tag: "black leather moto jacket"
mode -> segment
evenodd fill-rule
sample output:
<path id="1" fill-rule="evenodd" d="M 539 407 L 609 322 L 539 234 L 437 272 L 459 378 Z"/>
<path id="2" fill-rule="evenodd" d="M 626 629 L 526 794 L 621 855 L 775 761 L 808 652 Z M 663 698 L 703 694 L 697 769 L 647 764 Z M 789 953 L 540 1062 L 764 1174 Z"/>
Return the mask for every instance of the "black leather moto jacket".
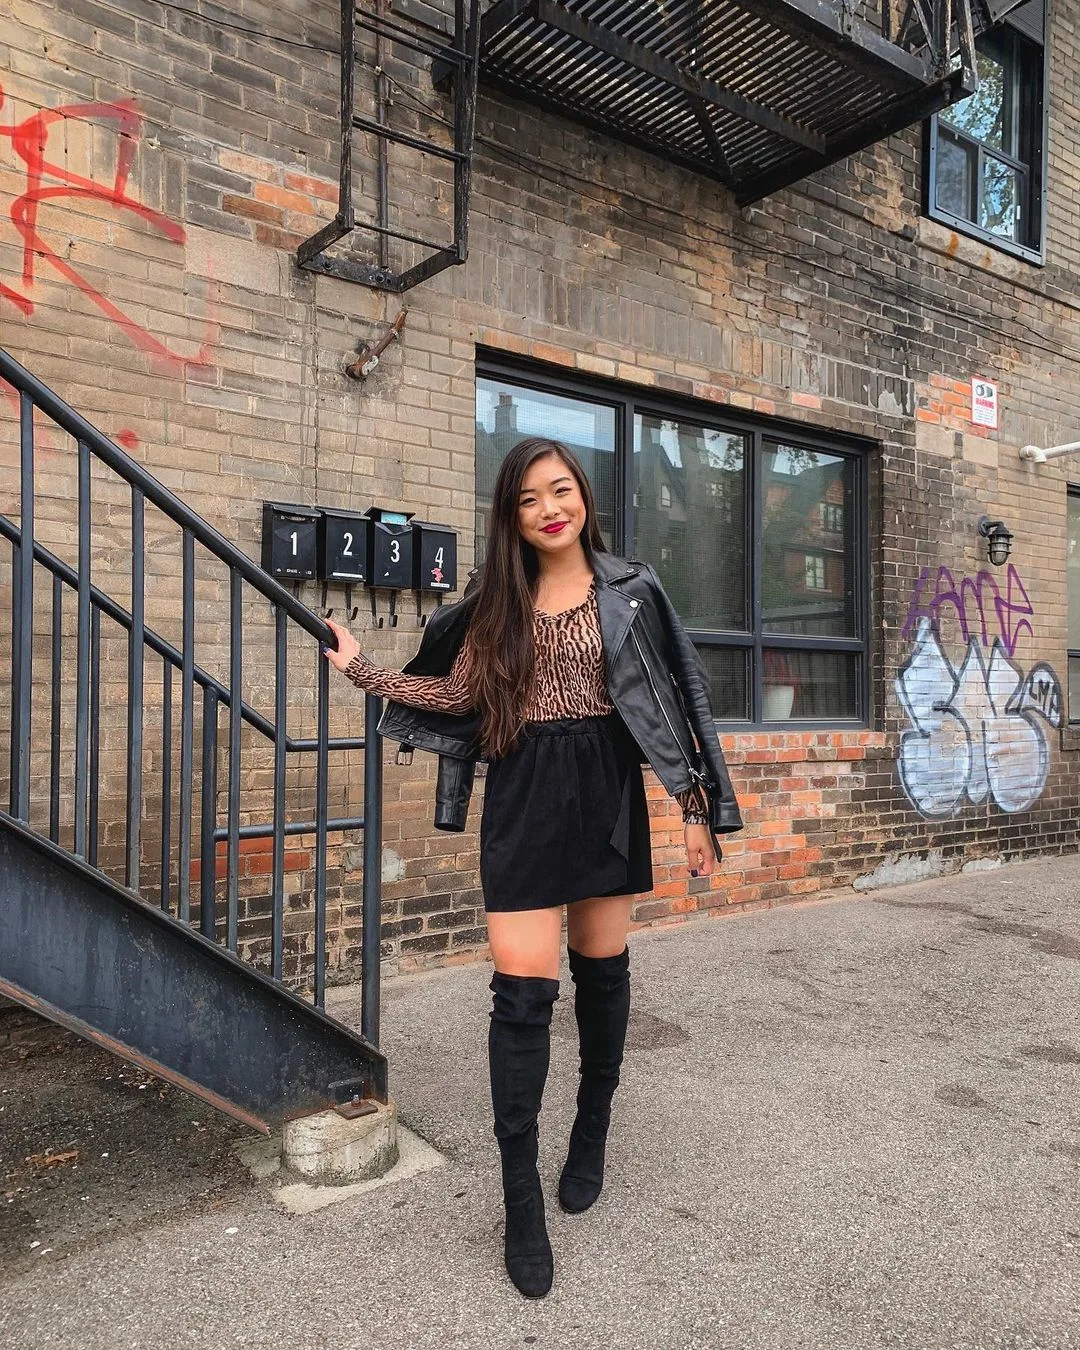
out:
<path id="1" fill-rule="evenodd" d="M 593 558 L 609 698 L 666 790 L 673 796 L 703 781 L 709 798 L 711 828 L 719 857 L 718 835 L 741 829 L 742 819 L 717 737 L 709 699 L 707 674 L 654 570 L 647 564 L 599 552 Z M 441 830 L 464 831 L 477 760 L 483 757 L 478 743 L 479 715 L 426 711 L 389 701 L 377 726 L 378 733 L 400 743 L 406 754 L 414 747 L 439 755 L 434 825 Z M 464 639 L 476 583 L 474 572 L 460 602 L 436 609 L 427 622 L 417 655 L 404 667 L 405 674 L 447 675 Z"/>

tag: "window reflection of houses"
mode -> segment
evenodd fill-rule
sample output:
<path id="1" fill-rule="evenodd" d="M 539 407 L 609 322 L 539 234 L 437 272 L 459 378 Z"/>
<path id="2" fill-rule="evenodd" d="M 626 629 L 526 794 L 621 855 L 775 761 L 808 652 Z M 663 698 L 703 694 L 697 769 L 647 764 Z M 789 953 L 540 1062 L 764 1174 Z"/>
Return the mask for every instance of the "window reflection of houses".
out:
<path id="1" fill-rule="evenodd" d="M 855 633 L 851 496 L 853 485 L 851 461 L 814 450 L 776 444 L 764 456 L 762 568 L 763 630 L 776 635 L 848 637 Z M 832 706 L 852 697 L 853 664 L 834 652 L 773 648 L 764 652 L 765 720 L 825 717 Z"/>
<path id="2" fill-rule="evenodd" d="M 762 590 L 765 626 L 772 631 L 803 635 L 846 635 L 851 631 L 852 601 L 849 531 L 845 530 L 848 474 L 844 459 L 806 450 L 778 445 L 766 458 Z"/>
<path id="3" fill-rule="evenodd" d="M 744 629 L 746 618 L 741 526 L 744 515 L 743 437 L 682 421 L 639 415 L 635 420 L 634 466 L 635 550 L 642 557 L 654 562 L 666 590 L 688 627 L 705 630 Z M 740 528 L 733 533 L 729 527 L 737 520 Z"/>

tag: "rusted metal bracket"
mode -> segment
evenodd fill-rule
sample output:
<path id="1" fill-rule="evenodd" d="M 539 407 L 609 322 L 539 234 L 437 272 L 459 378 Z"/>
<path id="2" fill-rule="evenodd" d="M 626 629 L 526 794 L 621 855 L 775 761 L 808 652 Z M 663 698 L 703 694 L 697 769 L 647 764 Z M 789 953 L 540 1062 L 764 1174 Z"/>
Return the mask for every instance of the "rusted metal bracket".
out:
<path id="1" fill-rule="evenodd" d="M 378 1103 L 372 1100 L 357 1097 L 347 1103 L 336 1104 L 333 1110 L 340 1116 L 346 1119 L 354 1119 L 376 1113 L 378 1109 Z"/>
<path id="2" fill-rule="evenodd" d="M 331 1108 L 344 1119 L 355 1119 L 378 1112 L 379 1102 L 364 1094 L 368 1084 L 359 1078 L 332 1081 L 328 1085 L 328 1090 L 336 1100 Z"/>
<path id="3" fill-rule="evenodd" d="M 359 351 L 356 360 L 345 367 L 345 374 L 359 381 L 365 379 L 375 370 L 384 351 L 400 334 L 405 322 L 408 312 L 407 308 L 402 308 L 394 322 L 377 342 L 365 344 Z"/>

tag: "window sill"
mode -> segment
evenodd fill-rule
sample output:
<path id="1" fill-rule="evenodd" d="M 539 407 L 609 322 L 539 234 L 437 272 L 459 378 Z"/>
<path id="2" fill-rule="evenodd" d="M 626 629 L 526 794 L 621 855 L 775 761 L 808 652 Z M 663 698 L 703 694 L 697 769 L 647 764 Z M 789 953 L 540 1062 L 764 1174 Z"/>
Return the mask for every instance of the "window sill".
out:
<path id="1" fill-rule="evenodd" d="M 891 753 L 887 733 L 865 729 L 807 730 L 803 729 L 762 729 L 749 732 L 719 732 L 720 742 L 728 764 L 876 759 Z"/>
<path id="2" fill-rule="evenodd" d="M 1031 266 L 1042 268 L 1047 264 L 1041 251 L 1012 243 L 982 229 L 970 222 L 937 210 L 929 210 L 920 221 L 918 242 L 937 251 L 992 272 L 999 270 L 992 265 L 992 255 L 986 254 L 986 247 L 1005 258 L 1015 258 Z M 957 235 L 972 242 L 958 246 Z M 946 237 L 940 238 L 942 231 Z M 933 226 L 941 227 L 934 231 Z"/>

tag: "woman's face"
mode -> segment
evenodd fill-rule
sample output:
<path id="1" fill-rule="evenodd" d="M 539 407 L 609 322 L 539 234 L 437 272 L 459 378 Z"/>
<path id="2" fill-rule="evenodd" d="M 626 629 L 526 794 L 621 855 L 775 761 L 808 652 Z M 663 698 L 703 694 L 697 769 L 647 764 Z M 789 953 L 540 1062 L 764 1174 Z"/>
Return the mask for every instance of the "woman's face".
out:
<path id="1" fill-rule="evenodd" d="M 577 481 L 564 461 L 556 454 L 548 454 L 533 461 L 523 478 L 518 507 L 518 526 L 522 537 L 540 553 L 554 554 L 576 546 L 586 522 L 586 509 Z"/>

